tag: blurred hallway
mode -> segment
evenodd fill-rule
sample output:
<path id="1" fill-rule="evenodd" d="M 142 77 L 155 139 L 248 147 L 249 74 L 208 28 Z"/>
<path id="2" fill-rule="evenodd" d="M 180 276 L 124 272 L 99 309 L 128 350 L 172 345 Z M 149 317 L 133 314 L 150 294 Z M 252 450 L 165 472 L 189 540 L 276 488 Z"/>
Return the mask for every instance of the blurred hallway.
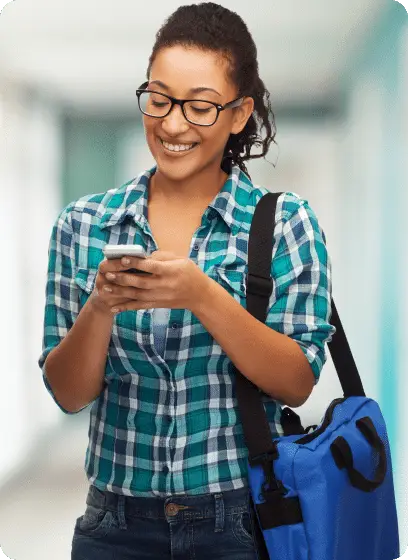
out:
<path id="1" fill-rule="evenodd" d="M 84 513 L 88 483 L 83 467 L 87 443 L 87 435 L 89 410 L 85 409 L 81 414 L 60 423 L 51 440 L 42 443 L 33 459 L 23 467 L 0 491 L 0 520 L 1 534 L 0 547 L 5 555 L 14 560 L 70 560 L 71 544 L 76 518 Z"/>

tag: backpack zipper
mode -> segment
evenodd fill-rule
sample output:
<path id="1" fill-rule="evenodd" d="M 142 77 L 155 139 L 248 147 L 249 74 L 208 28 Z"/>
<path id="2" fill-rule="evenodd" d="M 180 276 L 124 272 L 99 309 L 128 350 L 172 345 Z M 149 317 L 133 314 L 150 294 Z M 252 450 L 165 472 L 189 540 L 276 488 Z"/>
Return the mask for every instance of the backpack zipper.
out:
<path id="1" fill-rule="evenodd" d="M 323 433 L 332 420 L 334 409 L 338 404 L 345 401 L 347 397 L 340 398 L 334 399 L 327 409 L 321 426 L 315 431 L 294 441 L 294 443 L 308 443 L 319 436 L 322 432 Z"/>

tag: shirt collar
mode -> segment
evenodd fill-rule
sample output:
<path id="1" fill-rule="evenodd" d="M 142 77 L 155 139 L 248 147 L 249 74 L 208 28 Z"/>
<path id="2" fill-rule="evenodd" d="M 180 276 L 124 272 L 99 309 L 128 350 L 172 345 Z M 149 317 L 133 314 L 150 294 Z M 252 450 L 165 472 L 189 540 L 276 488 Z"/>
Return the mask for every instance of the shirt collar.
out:
<path id="1" fill-rule="evenodd" d="M 157 164 L 138 176 L 117 189 L 107 191 L 105 199 L 101 206 L 102 214 L 99 227 L 103 229 L 117 225 L 129 217 L 146 229 L 147 218 L 148 183 L 150 178 L 156 171 Z M 231 166 L 228 178 L 209 206 L 213 211 L 217 212 L 229 227 L 232 233 L 236 234 L 243 221 L 248 199 L 254 187 L 249 177 L 236 164 Z"/>

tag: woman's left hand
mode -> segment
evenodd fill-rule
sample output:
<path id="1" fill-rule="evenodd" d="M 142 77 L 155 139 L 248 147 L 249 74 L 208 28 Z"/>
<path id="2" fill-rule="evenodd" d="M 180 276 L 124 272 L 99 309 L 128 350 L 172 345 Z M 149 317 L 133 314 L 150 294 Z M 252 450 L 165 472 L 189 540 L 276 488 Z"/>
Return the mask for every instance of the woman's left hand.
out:
<path id="1" fill-rule="evenodd" d="M 123 303 L 116 307 L 114 313 L 118 313 L 123 311 L 156 308 L 187 309 L 191 310 L 198 298 L 203 297 L 206 287 L 211 279 L 189 258 L 178 257 L 175 253 L 161 250 L 153 252 L 147 259 L 129 256 L 109 261 L 109 270 L 112 271 L 112 265 L 115 261 L 115 279 L 110 279 L 106 276 L 107 284 L 112 290 L 112 294 L 132 301 Z M 124 271 L 131 268 L 135 268 L 152 273 L 152 275 L 124 272 Z M 105 274 L 104 261 L 100 265 L 100 271 Z M 122 263 L 124 258 L 128 258 L 131 262 L 127 264 Z"/>

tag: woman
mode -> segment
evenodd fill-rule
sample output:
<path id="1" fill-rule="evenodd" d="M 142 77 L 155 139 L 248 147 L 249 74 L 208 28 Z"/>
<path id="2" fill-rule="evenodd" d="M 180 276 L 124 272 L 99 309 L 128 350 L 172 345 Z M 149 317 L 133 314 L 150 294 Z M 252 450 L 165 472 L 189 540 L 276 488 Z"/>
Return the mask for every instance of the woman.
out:
<path id="1" fill-rule="evenodd" d="M 246 451 L 234 390 L 234 366 L 262 390 L 272 434 L 281 435 L 280 415 L 281 405 L 300 406 L 309 396 L 326 360 L 325 344 L 336 329 L 330 324 L 331 268 L 324 234 L 310 205 L 295 193 L 285 192 L 278 199 L 271 274 L 274 284 L 264 325 L 245 310 L 248 233 L 256 203 L 269 190 L 253 185 L 243 161 L 264 156 L 275 133 L 270 123 L 269 95 L 259 75 L 254 42 L 240 16 L 212 2 L 180 7 L 164 24 L 157 36 L 147 71 L 147 82 L 137 90 L 147 143 L 157 165 L 116 190 L 85 196 L 67 206 L 58 217 L 51 237 L 43 349 L 39 362 L 47 388 L 62 411 L 73 415 L 92 402 L 85 470 L 90 484 L 86 509 L 76 522 L 72 545 L 72 559 L 164 559 L 179 558 L 248 560 L 256 558 L 246 472 Z M 142 244 L 149 258 L 106 261 L 101 250 L 105 244 Z M 262 155 L 249 154 L 254 144 L 263 146 Z M 266 138 L 261 142 L 257 124 L 266 129 Z M 152 275 L 125 273 L 131 267 Z"/>

